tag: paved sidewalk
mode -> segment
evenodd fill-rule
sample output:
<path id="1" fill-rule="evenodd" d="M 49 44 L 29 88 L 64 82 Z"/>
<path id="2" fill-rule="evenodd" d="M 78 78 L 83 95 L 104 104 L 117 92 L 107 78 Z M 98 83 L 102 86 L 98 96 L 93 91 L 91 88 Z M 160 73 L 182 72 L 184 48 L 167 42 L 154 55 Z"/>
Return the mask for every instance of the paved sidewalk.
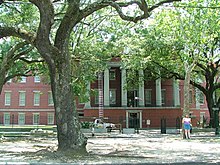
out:
<path id="1" fill-rule="evenodd" d="M 35 158 L 31 157 L 26 157 L 25 152 L 37 153 L 49 146 L 55 149 L 57 144 L 56 139 L 36 139 L 31 141 L 1 142 L 0 149 L 0 165 L 13 164 L 31 164 L 35 165 L 58 164 L 97 164 L 142 164 L 151 165 L 155 164 L 172 165 L 180 165 L 182 164 L 187 165 L 196 164 L 200 165 L 213 164 L 220 164 L 220 137 L 215 136 L 214 132 L 205 132 L 193 133 L 191 139 L 182 139 L 182 134 L 161 134 L 159 130 L 140 130 L 139 134 L 120 134 L 117 132 L 102 134 L 97 134 L 93 137 L 89 136 L 87 147 L 87 149 L 90 154 L 89 156 L 81 157 L 75 160 L 66 160 L 61 157 L 53 157 L 53 152 L 51 159 L 42 157 L 42 155 Z"/>

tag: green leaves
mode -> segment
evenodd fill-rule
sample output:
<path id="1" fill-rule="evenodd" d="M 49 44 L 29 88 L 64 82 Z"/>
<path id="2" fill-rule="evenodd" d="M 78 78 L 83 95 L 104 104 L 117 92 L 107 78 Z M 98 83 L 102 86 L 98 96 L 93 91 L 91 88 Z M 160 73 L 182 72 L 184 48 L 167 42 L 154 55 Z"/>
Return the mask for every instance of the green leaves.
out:
<path id="1" fill-rule="evenodd" d="M 36 28 L 39 22 L 39 15 L 36 9 L 32 4 L 28 3 L 23 3 L 19 4 L 15 3 L 5 3 L 5 4 L 1 6 L 0 19 L 1 25 L 8 26 L 17 27 L 25 29 L 28 29 L 32 31 L 36 30 Z"/>

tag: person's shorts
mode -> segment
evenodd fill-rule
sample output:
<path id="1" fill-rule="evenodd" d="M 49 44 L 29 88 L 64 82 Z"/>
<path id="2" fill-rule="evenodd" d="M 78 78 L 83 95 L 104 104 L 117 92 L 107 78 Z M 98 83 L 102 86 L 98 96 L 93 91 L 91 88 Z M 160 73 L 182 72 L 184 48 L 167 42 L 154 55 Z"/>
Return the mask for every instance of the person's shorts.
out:
<path id="1" fill-rule="evenodd" d="M 184 129 L 186 130 L 190 130 L 191 127 L 190 124 L 184 124 Z"/>

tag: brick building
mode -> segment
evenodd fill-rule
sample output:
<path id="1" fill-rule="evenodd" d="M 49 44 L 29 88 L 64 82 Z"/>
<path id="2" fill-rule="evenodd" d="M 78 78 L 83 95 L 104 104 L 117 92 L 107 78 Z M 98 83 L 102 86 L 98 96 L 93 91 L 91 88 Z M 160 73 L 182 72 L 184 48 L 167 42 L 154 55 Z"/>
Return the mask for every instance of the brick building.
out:
<path id="1" fill-rule="evenodd" d="M 158 79 L 154 81 L 145 81 L 142 79 L 145 71 L 141 70 L 138 72 L 139 78 L 136 82 L 135 87 L 128 87 L 126 77 L 128 70 L 122 68 L 119 61 L 112 61 L 104 72 L 98 76 L 97 80 L 88 84 L 88 89 L 98 91 L 93 94 L 91 94 L 88 102 L 84 103 L 77 102 L 77 106 L 81 121 L 92 121 L 96 118 L 103 117 L 107 122 L 120 123 L 125 128 L 137 127 L 140 128 L 156 128 L 160 127 L 161 119 L 165 118 L 166 120 L 167 127 L 175 127 L 182 116 L 183 104 L 183 82 L 175 80 L 166 80 Z M 0 98 L 0 125 L 6 125 L 16 124 L 23 125 L 51 125 L 55 124 L 54 109 L 50 86 L 42 82 L 38 76 L 34 77 L 23 77 L 20 82 L 9 82 L 4 85 Z M 192 88 L 190 91 L 190 100 L 191 114 L 193 121 L 193 125 L 197 126 L 199 122 L 203 121 L 203 117 L 209 117 L 207 107 L 203 95 L 199 91 Z"/>
<path id="2" fill-rule="evenodd" d="M 39 76 L 33 77 L 23 77 L 19 82 L 15 82 L 11 81 L 6 83 L 3 88 L 0 97 L 0 124 L 7 125 L 15 124 L 24 125 L 53 125 L 55 121 L 54 116 L 54 109 L 51 90 L 50 86 L 42 82 Z"/>
<path id="3" fill-rule="evenodd" d="M 157 128 L 161 126 L 161 119 L 166 119 L 166 123 L 167 127 L 176 127 L 180 121 L 182 116 L 184 95 L 183 90 L 183 81 L 173 80 L 175 79 L 167 80 L 158 79 L 154 81 L 144 81 L 143 77 L 147 71 L 139 70 L 138 74 L 139 76 L 138 80 L 136 80 L 136 87 L 130 87 L 126 82 L 126 77 L 128 70 L 122 68 L 119 62 L 115 61 L 109 63 L 109 67 L 103 72 L 102 76 L 99 76 L 95 82 L 88 84 L 88 89 L 93 89 L 97 90 L 97 94 L 90 97 L 90 99 L 83 107 L 84 118 L 99 117 L 104 117 L 108 122 L 119 123 L 125 128 L 130 128 L 134 127 L 143 128 Z M 204 96 L 201 92 L 192 87 L 191 86 L 190 95 L 190 109 L 193 125 L 198 126 L 204 119 L 209 117 L 208 111 Z M 101 87 L 103 92 L 100 92 Z"/>

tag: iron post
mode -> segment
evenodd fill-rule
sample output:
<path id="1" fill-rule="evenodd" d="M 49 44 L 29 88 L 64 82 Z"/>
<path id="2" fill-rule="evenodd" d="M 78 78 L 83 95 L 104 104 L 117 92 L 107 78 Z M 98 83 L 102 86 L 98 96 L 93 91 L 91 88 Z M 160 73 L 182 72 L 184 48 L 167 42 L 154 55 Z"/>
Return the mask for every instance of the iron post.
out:
<path id="1" fill-rule="evenodd" d="M 215 128 L 215 135 L 219 135 L 219 108 L 213 108 L 214 114 Z"/>

